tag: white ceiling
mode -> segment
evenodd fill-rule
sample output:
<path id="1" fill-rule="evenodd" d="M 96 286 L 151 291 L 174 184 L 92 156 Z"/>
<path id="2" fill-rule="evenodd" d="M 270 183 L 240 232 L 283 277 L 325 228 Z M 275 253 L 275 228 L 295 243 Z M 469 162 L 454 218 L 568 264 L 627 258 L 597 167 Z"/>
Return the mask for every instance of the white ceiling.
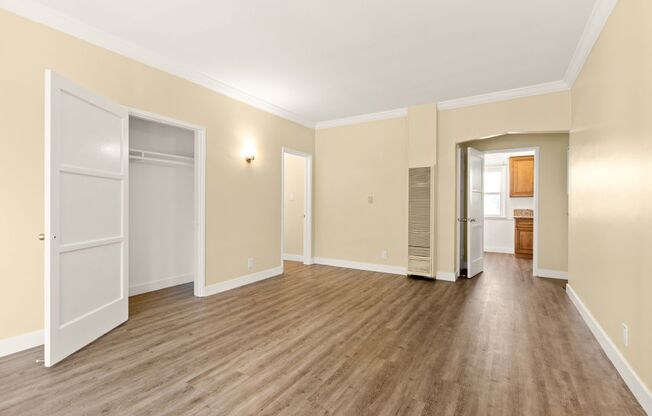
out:
<path id="1" fill-rule="evenodd" d="M 173 60 L 236 89 L 294 114 L 304 120 L 315 122 L 464 97 L 562 80 L 596 0 L 257 0 L 36 0 L 41 4 L 117 37 Z"/>

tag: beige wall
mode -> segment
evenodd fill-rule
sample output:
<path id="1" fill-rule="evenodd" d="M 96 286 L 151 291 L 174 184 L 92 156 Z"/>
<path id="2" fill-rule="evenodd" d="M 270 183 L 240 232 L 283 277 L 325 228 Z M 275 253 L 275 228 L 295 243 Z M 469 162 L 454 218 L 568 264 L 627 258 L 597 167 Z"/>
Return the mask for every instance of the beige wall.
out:
<path id="1" fill-rule="evenodd" d="M 436 161 L 437 110 L 435 104 L 425 104 L 408 108 L 407 117 L 402 117 L 317 130 L 315 144 L 315 257 L 385 265 L 405 268 L 407 264 L 407 181 L 408 167 L 434 166 Z M 387 251 L 388 258 L 382 259 L 382 251 Z M 368 203 L 368 196 L 373 196 L 373 204 Z M 433 234 L 436 229 L 433 223 Z"/>
<path id="2" fill-rule="evenodd" d="M 284 254 L 303 255 L 304 200 L 305 157 L 285 153 L 284 158 Z"/>
<path id="3" fill-rule="evenodd" d="M 408 170 L 407 147 L 408 126 L 406 117 L 401 117 L 346 126 L 317 130 L 315 144 L 315 225 L 314 252 L 316 257 L 405 267 L 407 262 L 407 174 Z M 388 250 L 388 259 L 380 258 L 383 250 Z M 368 196 L 373 196 L 373 203 L 368 203 Z"/>
<path id="4" fill-rule="evenodd" d="M 431 231 L 430 240 L 432 257 L 431 261 L 433 274 L 437 269 L 436 249 L 437 237 L 436 211 L 437 207 L 436 198 L 437 193 L 436 188 L 437 174 L 436 159 L 437 155 L 436 151 L 437 145 L 437 108 L 435 104 L 423 104 L 425 105 L 414 106 L 409 108 L 407 117 L 408 127 L 408 168 L 433 167 L 433 198 L 431 208 Z"/>
<path id="5" fill-rule="evenodd" d="M 44 149 L 44 70 L 49 68 L 114 102 L 204 126 L 207 134 L 206 187 L 206 282 L 211 284 L 280 265 L 281 147 L 286 146 L 308 152 L 313 152 L 314 131 L 231 99 L 194 84 L 0 10 L 0 136 L 3 141 L 3 150 L 0 154 L 0 188 L 4 193 L 0 207 L 0 301 L 0 339 L 43 328 L 43 246 L 36 236 L 43 231 Z M 253 138 L 257 147 L 257 157 L 250 166 L 240 155 L 245 137 Z M 255 258 L 255 268 L 247 269 L 247 257 Z"/>
<path id="6" fill-rule="evenodd" d="M 539 184 L 538 193 L 539 207 L 538 230 L 538 268 L 543 269 L 566 272 L 568 268 L 567 256 L 568 250 L 568 206 L 567 183 L 567 151 L 569 140 L 568 132 L 556 134 L 522 134 L 506 135 L 493 138 L 463 143 L 463 148 L 470 146 L 482 151 L 513 149 L 532 147 L 539 147 Z"/>
<path id="7" fill-rule="evenodd" d="M 569 247 L 570 284 L 648 388 L 652 388 L 652 281 L 650 270 L 646 264 L 652 251 L 652 179 L 652 14 L 652 2 L 645 0 L 619 1 L 572 90 L 572 120 L 570 169 L 571 175 Z M 624 346 L 621 335 L 621 323 L 629 326 L 629 346 Z"/>
<path id="8" fill-rule="evenodd" d="M 455 271 L 456 249 L 455 245 L 456 225 L 456 205 L 455 201 L 456 187 L 456 145 L 461 142 L 500 135 L 510 132 L 528 133 L 533 132 L 567 132 L 570 128 L 570 92 L 559 92 L 467 107 L 442 111 L 438 112 L 437 157 L 438 176 L 437 187 L 437 263 L 438 271 L 450 273 Z"/>
<path id="9" fill-rule="evenodd" d="M 415 167 L 430 167 L 436 165 L 436 146 L 437 124 L 437 110 L 436 105 L 432 104 L 425 104 L 408 108 L 408 163 L 410 168 Z"/>

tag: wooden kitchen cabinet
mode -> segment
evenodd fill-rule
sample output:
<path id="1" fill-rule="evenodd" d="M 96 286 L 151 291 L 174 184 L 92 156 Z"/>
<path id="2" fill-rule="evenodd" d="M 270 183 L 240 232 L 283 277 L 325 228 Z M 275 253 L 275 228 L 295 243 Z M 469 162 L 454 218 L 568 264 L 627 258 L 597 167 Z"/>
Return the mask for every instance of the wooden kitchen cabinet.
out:
<path id="1" fill-rule="evenodd" d="M 534 197 L 534 156 L 517 156 L 509 158 L 510 174 L 510 197 Z"/>
<path id="2" fill-rule="evenodd" d="M 533 225 L 533 218 L 515 218 L 515 256 L 518 258 L 532 259 L 533 255 L 533 242 L 534 238 Z"/>

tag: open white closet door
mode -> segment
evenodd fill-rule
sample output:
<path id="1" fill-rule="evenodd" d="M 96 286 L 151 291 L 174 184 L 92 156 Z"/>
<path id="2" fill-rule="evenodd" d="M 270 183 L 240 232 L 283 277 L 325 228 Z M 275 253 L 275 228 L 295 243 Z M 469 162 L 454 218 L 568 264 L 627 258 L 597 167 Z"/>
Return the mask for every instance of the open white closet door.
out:
<path id="1" fill-rule="evenodd" d="M 128 249 L 127 245 L 128 203 L 128 113 L 126 109 L 88 91 L 50 71 L 46 71 L 45 180 L 45 366 L 51 366 L 128 320 Z"/>
<path id="2" fill-rule="evenodd" d="M 466 235 L 467 247 L 467 263 L 468 265 L 467 276 L 472 277 L 483 271 L 484 238 L 483 233 L 484 228 L 483 189 L 484 154 L 476 149 L 467 148 L 467 193 L 466 197 L 467 217 Z"/>

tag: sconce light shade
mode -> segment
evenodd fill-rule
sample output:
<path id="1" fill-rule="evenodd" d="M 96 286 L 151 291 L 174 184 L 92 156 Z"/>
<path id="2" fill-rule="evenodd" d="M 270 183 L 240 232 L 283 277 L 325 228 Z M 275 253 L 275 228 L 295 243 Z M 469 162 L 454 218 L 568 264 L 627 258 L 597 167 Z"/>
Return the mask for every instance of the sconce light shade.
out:
<path id="1" fill-rule="evenodd" d="M 251 163 L 255 158 L 256 154 L 256 149 L 254 145 L 251 141 L 247 141 L 242 151 L 242 155 L 243 155 L 247 163 Z"/>

